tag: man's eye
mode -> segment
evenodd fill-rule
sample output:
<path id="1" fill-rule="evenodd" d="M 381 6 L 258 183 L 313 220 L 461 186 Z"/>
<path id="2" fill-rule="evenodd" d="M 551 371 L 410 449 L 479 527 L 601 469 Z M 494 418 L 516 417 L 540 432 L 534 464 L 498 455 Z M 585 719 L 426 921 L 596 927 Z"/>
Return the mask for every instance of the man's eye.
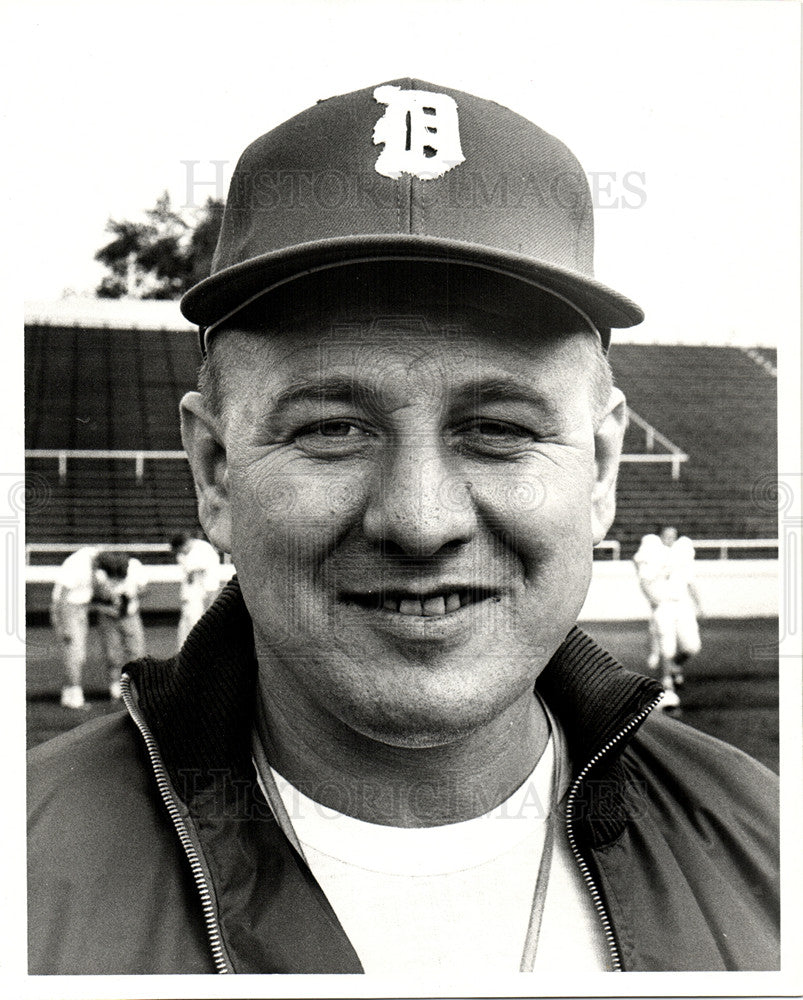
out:
<path id="1" fill-rule="evenodd" d="M 351 434 L 353 436 L 355 432 L 359 432 L 359 428 L 355 425 L 347 421 L 328 421 L 319 424 L 314 427 L 307 430 L 309 434 L 318 434 L 325 437 L 340 438 L 349 436 Z"/>
<path id="2" fill-rule="evenodd" d="M 369 432 L 359 424 L 349 420 L 325 420 L 305 427 L 296 433 L 295 438 L 299 445 L 305 450 L 310 452 L 327 454 L 334 453 L 349 453 L 363 446 L 371 436 Z"/>
<path id="3" fill-rule="evenodd" d="M 507 424 L 496 421 L 490 421 L 486 420 L 476 422 L 474 426 L 475 430 L 479 433 L 494 437 L 502 437 L 521 436 L 522 433 L 520 429 Z"/>
<path id="4" fill-rule="evenodd" d="M 492 420 L 475 420 L 459 429 L 458 433 L 465 444 L 470 448 L 492 452 L 500 452 L 513 451 L 532 443 L 534 439 L 533 433 L 520 426 L 502 421 Z"/>

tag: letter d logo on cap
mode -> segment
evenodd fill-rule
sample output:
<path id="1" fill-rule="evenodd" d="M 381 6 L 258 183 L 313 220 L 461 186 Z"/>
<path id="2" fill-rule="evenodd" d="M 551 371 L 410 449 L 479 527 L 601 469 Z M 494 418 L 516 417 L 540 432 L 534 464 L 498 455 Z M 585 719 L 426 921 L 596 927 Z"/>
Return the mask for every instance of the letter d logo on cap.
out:
<path id="1" fill-rule="evenodd" d="M 394 85 L 382 85 L 373 90 L 375 101 L 388 105 L 386 110 L 373 129 L 373 144 L 385 144 L 374 167 L 381 175 L 397 180 L 403 173 L 408 173 L 422 180 L 430 180 L 441 176 L 465 160 L 460 141 L 457 104 L 451 96 L 441 93 L 413 90 L 404 90 Z"/>

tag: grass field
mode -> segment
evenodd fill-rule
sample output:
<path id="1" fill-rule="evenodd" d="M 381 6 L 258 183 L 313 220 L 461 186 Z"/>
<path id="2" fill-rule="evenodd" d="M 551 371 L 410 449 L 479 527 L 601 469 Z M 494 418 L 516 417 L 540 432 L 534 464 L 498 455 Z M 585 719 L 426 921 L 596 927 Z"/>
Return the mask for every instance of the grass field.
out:
<path id="1" fill-rule="evenodd" d="M 777 621 L 770 619 L 704 621 L 702 627 L 703 651 L 687 670 L 679 720 L 737 746 L 777 772 L 778 768 L 778 686 Z M 109 702 L 97 635 L 91 634 L 89 659 L 85 673 L 85 688 L 89 701 L 87 711 L 61 709 L 58 698 L 61 682 L 59 651 L 49 626 L 37 625 L 28 628 L 27 685 L 27 735 L 29 748 L 92 717 L 120 710 L 119 704 Z M 646 623 L 589 623 L 583 627 L 628 668 L 643 670 L 647 649 Z M 149 653 L 156 656 L 168 656 L 174 651 L 175 623 L 163 620 L 146 624 Z"/>

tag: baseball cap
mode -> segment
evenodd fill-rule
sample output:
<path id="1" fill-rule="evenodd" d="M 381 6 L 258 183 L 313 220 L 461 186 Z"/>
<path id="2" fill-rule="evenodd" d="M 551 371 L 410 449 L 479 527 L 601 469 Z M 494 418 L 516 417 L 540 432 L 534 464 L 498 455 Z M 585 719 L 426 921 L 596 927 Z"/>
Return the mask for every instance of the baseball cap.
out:
<path id="1" fill-rule="evenodd" d="M 593 274 L 593 205 L 586 177 L 578 161 L 562 142 L 505 106 L 459 91 L 409 78 L 396 80 L 319 102 L 254 141 L 240 157 L 233 174 L 210 276 L 191 288 L 180 301 L 183 315 L 201 328 L 201 340 L 256 298 L 300 276 L 349 264 L 380 260 L 431 261 L 464 265 L 514 277 L 565 300 L 585 316 L 608 344 L 611 327 L 629 327 L 641 322 L 644 313 L 632 300 L 597 281 Z"/>

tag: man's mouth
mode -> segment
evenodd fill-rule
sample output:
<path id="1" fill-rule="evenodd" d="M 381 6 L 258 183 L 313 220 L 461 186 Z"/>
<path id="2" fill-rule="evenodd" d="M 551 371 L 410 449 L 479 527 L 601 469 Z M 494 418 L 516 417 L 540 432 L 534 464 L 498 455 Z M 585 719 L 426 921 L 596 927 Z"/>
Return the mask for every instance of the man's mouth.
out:
<path id="1" fill-rule="evenodd" d="M 425 593 L 420 593 L 398 590 L 380 590 L 357 593 L 343 593 L 340 598 L 348 603 L 354 604 L 367 610 L 387 612 L 410 616 L 427 617 L 439 617 L 451 614 L 463 608 L 488 600 L 500 600 L 500 595 L 498 591 L 485 588 L 473 587 L 450 587 Z"/>

